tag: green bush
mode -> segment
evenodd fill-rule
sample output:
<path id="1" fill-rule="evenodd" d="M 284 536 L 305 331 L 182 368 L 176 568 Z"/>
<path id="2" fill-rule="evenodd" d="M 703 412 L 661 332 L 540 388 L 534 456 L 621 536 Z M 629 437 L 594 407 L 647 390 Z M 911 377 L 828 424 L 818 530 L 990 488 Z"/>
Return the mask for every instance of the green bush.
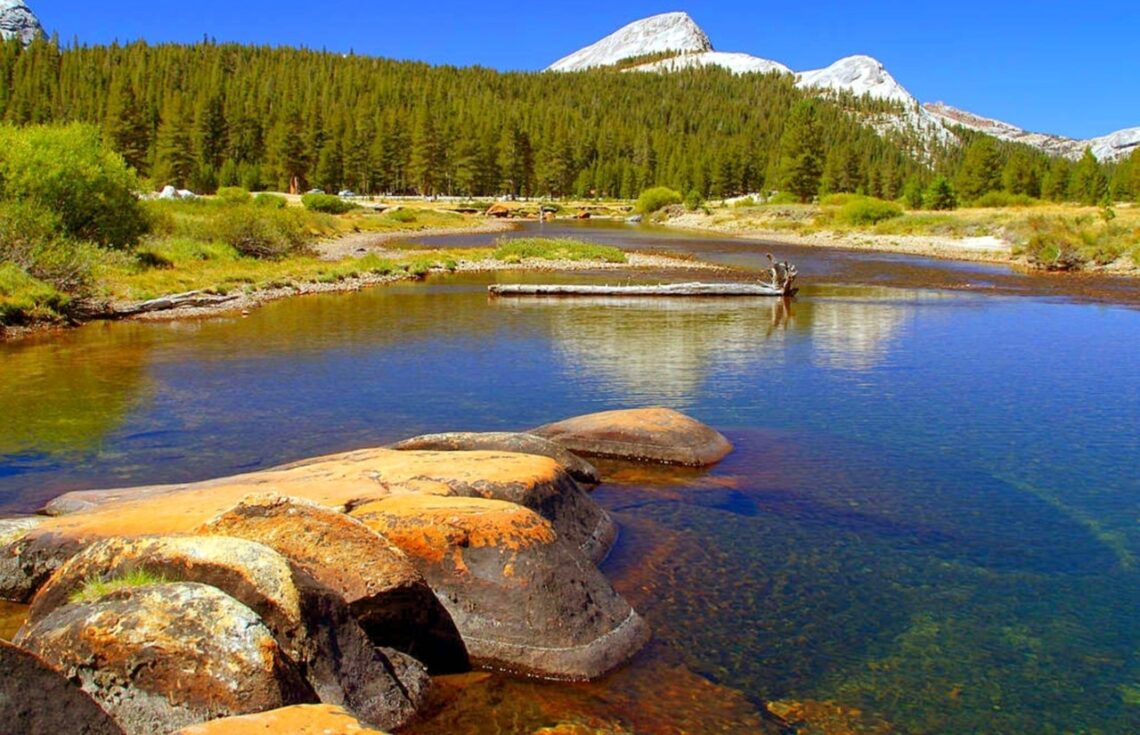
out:
<path id="1" fill-rule="evenodd" d="M 751 196 L 747 196 L 732 203 L 734 208 L 746 208 L 755 207 L 757 204 L 756 200 Z"/>
<path id="2" fill-rule="evenodd" d="M 344 200 L 334 195 L 313 193 L 302 196 L 302 203 L 305 208 L 312 211 L 330 214 L 342 214 L 351 211 L 356 208 L 355 204 Z"/>
<path id="3" fill-rule="evenodd" d="M 867 199 L 865 195 L 850 193 L 833 193 L 821 197 L 819 204 L 827 206 L 843 206 L 853 201 L 857 201 Z"/>
<path id="4" fill-rule="evenodd" d="M 20 324 L 36 320 L 58 318 L 64 311 L 70 300 L 68 296 L 60 292 L 48 284 L 35 278 L 12 262 L 0 262 L 0 324 Z"/>
<path id="5" fill-rule="evenodd" d="M 779 192 L 768 198 L 766 203 L 783 205 L 788 204 L 796 204 L 800 203 L 800 198 L 795 194 L 791 192 Z"/>
<path id="6" fill-rule="evenodd" d="M 253 197 L 253 204 L 259 207 L 264 207 L 274 209 L 284 209 L 287 205 L 287 199 L 282 196 L 263 192 L 258 194 Z"/>
<path id="7" fill-rule="evenodd" d="M 670 205 L 683 203 L 681 193 L 666 187 L 653 187 L 642 192 L 635 203 L 635 210 L 643 214 L 650 214 Z"/>
<path id="8" fill-rule="evenodd" d="M 928 187 L 924 195 L 924 204 L 925 208 L 938 211 L 952 210 L 958 207 L 957 196 L 952 185 L 944 176 L 939 176 Z"/>
<path id="9" fill-rule="evenodd" d="M 415 210 L 405 209 L 395 209 L 385 213 L 385 217 L 393 221 L 401 223 L 408 224 L 416 222 L 418 218 Z"/>
<path id="10" fill-rule="evenodd" d="M 249 203 L 251 200 L 251 195 L 249 191 L 243 188 L 234 186 L 225 186 L 217 189 L 216 196 L 219 202 L 226 205 L 237 205 Z"/>
<path id="11" fill-rule="evenodd" d="M 684 202 L 685 208 L 690 211 L 695 211 L 703 207 L 705 202 L 699 191 L 693 188 L 686 196 Z"/>
<path id="12" fill-rule="evenodd" d="M 120 156 L 102 143 L 98 129 L 89 125 L 72 124 L 66 126 L 0 127 L 0 199 L 20 201 L 41 207 L 54 217 L 58 234 L 77 240 L 94 242 L 104 246 L 131 247 L 148 231 L 149 221 L 143 208 L 134 193 L 138 186 L 137 178 Z"/>
<path id="13" fill-rule="evenodd" d="M 868 197 L 852 198 L 838 210 L 837 218 L 840 222 L 855 226 L 872 225 L 882 221 L 902 216 L 903 212 L 901 206 L 895 203 Z"/>
<path id="14" fill-rule="evenodd" d="M 55 289 L 77 296 L 85 296 L 90 292 L 94 268 L 100 257 L 97 247 L 92 244 L 72 241 L 55 233 L 58 227 L 56 218 L 41 207 L 21 202 L 0 202 L 0 263 L 11 263 L 35 279 L 46 283 Z"/>
<path id="15" fill-rule="evenodd" d="M 991 191 L 976 199 L 970 203 L 972 207 L 987 208 L 1014 207 L 1028 207 L 1040 205 L 1041 201 L 1024 194 L 1013 194 L 1003 191 Z"/>
<path id="16" fill-rule="evenodd" d="M 279 210 L 260 207 L 245 206 L 231 208 L 219 214 L 210 226 L 216 239 L 231 246 L 242 255 L 259 258 L 274 259 L 302 251 L 312 240 L 304 215 L 301 211 L 287 209 Z"/>

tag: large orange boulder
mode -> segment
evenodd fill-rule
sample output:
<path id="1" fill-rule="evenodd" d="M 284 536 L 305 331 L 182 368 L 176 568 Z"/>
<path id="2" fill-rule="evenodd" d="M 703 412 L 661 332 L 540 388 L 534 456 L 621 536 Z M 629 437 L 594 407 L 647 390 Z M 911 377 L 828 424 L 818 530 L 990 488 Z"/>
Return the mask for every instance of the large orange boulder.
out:
<path id="1" fill-rule="evenodd" d="M 286 558 L 266 545 L 239 537 L 146 537 L 134 539 L 107 539 L 90 545 L 57 570 L 34 598 L 27 625 L 35 627 L 93 583 L 111 584 L 144 572 L 149 578 L 202 583 L 221 590 L 253 611 L 322 702 L 344 705 L 369 722 L 394 727 L 409 721 L 422 701 L 409 697 L 407 691 L 425 689 L 427 677 L 423 669 L 406 668 L 407 682 L 396 677 L 391 659 L 376 649 L 341 597 L 303 572 L 294 572 Z"/>
<path id="2" fill-rule="evenodd" d="M 572 452 L 589 456 L 608 457 L 636 461 L 657 462 L 700 467 L 717 463 L 732 450 L 732 445 L 723 435 L 706 425 L 672 409 L 656 407 L 602 412 L 568 419 L 536 428 L 529 432 L 564 446 Z"/>
<path id="3" fill-rule="evenodd" d="M 354 508 L 352 514 L 399 546 L 416 563 L 452 616 L 476 665 L 548 678 L 583 680 L 599 677 L 626 661 L 649 640 L 649 628 L 574 545 L 563 542 L 550 522 L 523 506 L 490 499 L 408 495 L 388 498 Z"/>
<path id="4" fill-rule="evenodd" d="M 317 700 L 315 695 L 254 612 L 214 587 L 195 583 L 171 583 L 122 588 L 96 600 L 63 606 L 36 623 L 22 628 L 15 641 L 53 666 L 95 698 L 126 732 L 133 735 L 169 733 L 181 727 L 217 717 L 252 713 Z"/>
<path id="5" fill-rule="evenodd" d="M 179 535 L 192 533 L 215 516 L 234 507 L 249 495 L 269 492 L 301 498 L 341 511 L 393 495 L 428 494 L 495 498 L 523 504 L 551 520 L 560 535 L 597 561 L 605 556 L 617 536 L 613 520 L 577 484 L 556 461 L 542 456 L 501 452 L 423 452 L 369 449 L 303 461 L 276 469 L 182 485 L 157 486 L 115 491 L 83 491 L 67 494 L 50 503 L 47 510 L 59 514 L 46 520 L 6 548 L 21 583 L 34 589 L 57 566 L 88 543 L 111 536 Z"/>
<path id="6" fill-rule="evenodd" d="M 178 731 L 175 735 L 383 735 L 382 731 L 373 729 L 363 724 L 342 708 L 328 705 L 296 705 L 289 707 L 256 714 L 219 719 L 187 727 Z"/>
<path id="7" fill-rule="evenodd" d="M 417 436 L 394 444 L 390 448 L 402 451 L 476 451 L 480 450 L 529 454 L 548 457 L 559 463 L 577 482 L 589 485 L 598 485 L 600 480 L 597 470 L 590 463 L 558 444 L 529 433 L 513 432 L 450 432 Z"/>
<path id="8" fill-rule="evenodd" d="M 427 665 L 434 673 L 454 672 L 468 668 L 466 650 L 452 620 L 423 577 L 403 551 L 353 517 L 311 502 L 272 494 L 253 495 L 199 527 L 198 533 L 245 538 L 270 546 L 342 598 L 375 645 L 389 647 L 410 654 Z"/>
<path id="9" fill-rule="evenodd" d="M 33 654 L 0 640 L 0 728 L 9 735 L 34 735 L 64 733 L 79 735 L 123 735 L 123 731 L 92 697 Z"/>

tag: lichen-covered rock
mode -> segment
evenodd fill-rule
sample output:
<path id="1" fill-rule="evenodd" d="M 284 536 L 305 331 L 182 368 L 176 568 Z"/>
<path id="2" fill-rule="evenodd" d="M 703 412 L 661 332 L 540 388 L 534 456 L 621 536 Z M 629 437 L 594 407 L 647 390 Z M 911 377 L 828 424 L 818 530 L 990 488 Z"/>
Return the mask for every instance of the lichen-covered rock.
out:
<path id="1" fill-rule="evenodd" d="M 51 571 L 52 567 L 33 555 L 27 553 L 27 544 L 25 540 L 31 531 L 46 520 L 41 517 L 24 517 L 18 518 L 0 519 L 0 599 L 18 602 L 26 602 Z"/>
<path id="2" fill-rule="evenodd" d="M 352 511 L 354 516 L 401 547 L 419 567 L 459 628 L 474 664 L 544 677 L 582 680 L 598 677 L 624 662 L 644 644 L 650 635 L 644 622 L 613 589 L 597 569 L 574 546 L 563 542 L 549 522 L 527 508 L 507 502 L 477 498 L 398 496 L 360 506 Z"/>
<path id="3" fill-rule="evenodd" d="M 248 495 L 271 492 L 342 510 L 385 497 L 406 494 L 430 494 L 495 498 L 520 503 L 549 519 L 563 538 L 577 545 L 593 560 L 604 558 L 616 537 L 616 526 L 606 512 L 586 494 L 556 461 L 542 456 L 497 452 L 420 452 L 370 449 L 308 460 L 277 469 L 183 485 L 137 488 L 129 490 L 68 493 L 48 507 L 84 507 L 81 511 L 49 518 L 16 543 L 16 565 L 39 581 L 87 544 L 103 538 L 190 534 L 213 517 L 233 507 Z"/>
<path id="4" fill-rule="evenodd" d="M 590 463 L 558 444 L 532 434 L 517 432 L 451 432 L 418 436 L 394 444 L 391 448 L 402 451 L 501 451 L 544 456 L 554 460 L 564 467 L 576 481 L 589 485 L 598 485 L 600 480 L 597 470 Z"/>
<path id="5" fill-rule="evenodd" d="M 123 731 L 93 698 L 31 653 L 0 640 L 0 730 L 11 735 L 71 734 L 78 735 L 122 735 Z"/>
<path id="6" fill-rule="evenodd" d="M 363 724 L 340 706 L 322 705 L 298 705 L 256 714 L 219 719 L 181 729 L 174 735 L 385 735 L 382 731 L 373 729 Z"/>
<path id="7" fill-rule="evenodd" d="M 732 446 L 724 436 L 710 427 L 672 409 L 656 407 L 602 412 L 573 418 L 539 427 L 529 432 L 564 446 L 570 450 L 584 455 L 695 466 L 707 466 L 717 463 L 732 450 Z"/>
<path id="8" fill-rule="evenodd" d="M 93 602 L 65 605 L 19 632 L 16 643 L 38 655 L 94 697 L 128 734 L 160 734 L 212 718 L 260 712 L 293 704 L 314 703 L 317 698 L 253 611 L 215 588 L 197 583 L 170 583 L 119 589 Z"/>
<path id="9" fill-rule="evenodd" d="M 342 597 L 303 572 L 293 570 L 286 558 L 268 546 L 252 540 L 222 536 L 148 537 L 132 539 L 108 539 L 92 544 L 64 563 L 35 596 L 27 625 L 34 626 L 68 603 L 71 596 L 94 581 L 111 582 L 142 571 L 153 577 L 206 584 L 219 589 L 255 612 L 322 702 L 344 705 L 371 723 L 395 727 L 412 718 L 423 697 L 409 698 L 407 689 L 420 687 L 427 674 L 409 670 L 409 682 L 402 682 L 394 675 L 392 662 L 376 648 L 355 619 Z"/>
<path id="10" fill-rule="evenodd" d="M 401 550 L 353 517 L 308 501 L 271 494 L 248 496 L 238 505 L 213 518 L 198 529 L 199 533 L 239 537 L 263 543 L 288 558 L 292 563 L 341 596 L 375 645 L 389 647 L 412 654 L 437 674 L 467 669 L 467 654 L 455 625 L 420 573 Z"/>

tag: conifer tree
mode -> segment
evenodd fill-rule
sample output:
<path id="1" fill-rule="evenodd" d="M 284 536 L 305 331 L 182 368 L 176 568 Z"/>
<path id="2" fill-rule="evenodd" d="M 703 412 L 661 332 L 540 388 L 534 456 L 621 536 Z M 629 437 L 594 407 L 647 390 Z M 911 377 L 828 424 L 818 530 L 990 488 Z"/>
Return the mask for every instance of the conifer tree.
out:
<path id="1" fill-rule="evenodd" d="M 818 192 L 822 169 L 822 149 L 821 138 L 817 122 L 816 104 L 814 100 L 802 100 L 793 108 L 780 142 L 779 184 L 782 189 L 794 194 L 803 202 L 807 202 Z"/>
<path id="2" fill-rule="evenodd" d="M 932 210 L 951 210 L 957 207 L 957 196 L 949 180 L 943 176 L 937 176 L 926 191 L 924 199 L 925 207 Z"/>
<path id="3" fill-rule="evenodd" d="M 987 136 L 978 136 L 967 148 L 962 167 L 956 179 L 956 191 L 968 202 L 974 200 L 989 192 L 999 190 L 1002 184 L 1002 161 L 994 139 Z"/>
<path id="4" fill-rule="evenodd" d="M 442 192 L 445 183 L 442 171 L 445 161 L 445 148 L 440 134 L 428 106 L 424 105 L 419 111 L 413 136 L 409 166 L 409 171 L 417 191 L 421 196 L 431 196 Z"/>
<path id="5" fill-rule="evenodd" d="M 155 147 L 154 178 L 158 185 L 172 185 L 179 188 L 184 188 L 190 185 L 196 164 L 190 123 L 176 104 L 170 103 L 164 111 L 157 134 Z"/>
<path id="6" fill-rule="evenodd" d="M 1082 203 L 1090 205 L 1100 203 L 1107 191 L 1107 182 L 1096 158 L 1092 153 L 1091 148 L 1086 147 L 1083 156 L 1073 169 L 1070 181 L 1069 194 Z"/>
<path id="7" fill-rule="evenodd" d="M 104 128 L 106 139 L 113 148 L 123 156 L 127 163 L 144 175 L 148 170 L 151 130 L 150 125 L 136 97 L 131 83 L 124 78 L 120 78 L 112 85 L 108 98 L 108 104 Z"/>
<path id="8" fill-rule="evenodd" d="M 1036 167 L 1033 157 L 1025 150 L 1019 149 L 1010 156 L 1002 173 L 1002 178 L 1005 190 L 1012 194 L 1023 195 L 1037 197 L 1041 195 L 1041 186 Z"/>

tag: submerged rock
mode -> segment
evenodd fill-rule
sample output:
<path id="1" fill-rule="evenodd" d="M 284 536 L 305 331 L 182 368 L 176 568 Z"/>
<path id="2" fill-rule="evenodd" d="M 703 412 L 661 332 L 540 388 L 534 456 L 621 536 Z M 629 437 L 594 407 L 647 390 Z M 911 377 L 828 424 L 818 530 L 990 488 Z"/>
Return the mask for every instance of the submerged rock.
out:
<path id="1" fill-rule="evenodd" d="M 216 588 L 196 583 L 171 583 L 120 589 L 92 602 L 66 605 L 21 630 L 16 641 L 80 684 L 130 734 L 170 733 L 180 727 L 219 717 L 264 711 L 292 704 L 316 702 L 316 697 L 254 612 Z"/>
<path id="2" fill-rule="evenodd" d="M 341 596 L 375 645 L 390 647 L 415 656 L 437 674 L 467 669 L 467 653 L 454 623 L 421 574 L 401 550 L 356 519 L 339 512 L 299 499 L 266 494 L 250 497 L 199 527 L 199 533 L 239 537 L 265 543 L 289 559 L 292 563 Z"/>
<path id="3" fill-rule="evenodd" d="M 329 705 L 296 705 L 257 714 L 219 719 L 181 729 L 174 735 L 253 735 L 266 734 L 297 735 L 384 735 L 382 731 L 373 729 L 363 724 L 342 708 Z"/>
<path id="4" fill-rule="evenodd" d="M 78 735 L 123 735 L 123 731 L 92 697 L 32 653 L 0 640 L 0 721 L 3 732 L 13 735 L 33 735 L 63 733 Z"/>
<path id="5" fill-rule="evenodd" d="M 408 696 L 408 689 L 421 690 L 427 677 L 423 670 L 407 669 L 409 682 L 400 682 L 388 657 L 377 649 L 351 613 L 343 598 L 303 572 L 294 572 L 285 557 L 264 544 L 240 538 L 203 536 L 199 537 L 151 537 L 136 539 L 108 539 L 91 545 L 62 565 L 35 597 L 27 625 L 34 627 L 93 582 L 110 583 L 143 572 L 153 579 L 168 578 L 211 585 L 254 611 L 322 702 L 343 705 L 370 722 L 384 726 L 399 726 L 412 717 L 421 702 Z"/>
<path id="6" fill-rule="evenodd" d="M 418 565 L 458 626 L 474 664 L 548 678 L 583 680 L 599 677 L 626 661 L 649 640 L 648 626 L 612 588 L 598 570 L 571 545 L 562 541 L 550 523 L 529 509 L 506 502 L 479 498 L 400 496 L 362 505 L 351 512 L 363 522 L 401 547 Z"/>
<path id="7" fill-rule="evenodd" d="M 576 481 L 590 485 L 597 485 L 600 481 L 597 470 L 589 463 L 558 444 L 529 433 L 509 432 L 450 432 L 417 436 L 394 444 L 391 448 L 398 450 L 472 451 L 477 450 L 502 451 L 543 456 L 553 459 L 565 468 Z"/>
<path id="8" fill-rule="evenodd" d="M 539 427 L 529 432 L 564 446 L 573 452 L 586 455 L 694 466 L 707 466 L 717 463 L 732 450 L 732 446 L 724 436 L 710 427 L 672 409 L 656 407 L 602 412 L 573 418 Z"/>

